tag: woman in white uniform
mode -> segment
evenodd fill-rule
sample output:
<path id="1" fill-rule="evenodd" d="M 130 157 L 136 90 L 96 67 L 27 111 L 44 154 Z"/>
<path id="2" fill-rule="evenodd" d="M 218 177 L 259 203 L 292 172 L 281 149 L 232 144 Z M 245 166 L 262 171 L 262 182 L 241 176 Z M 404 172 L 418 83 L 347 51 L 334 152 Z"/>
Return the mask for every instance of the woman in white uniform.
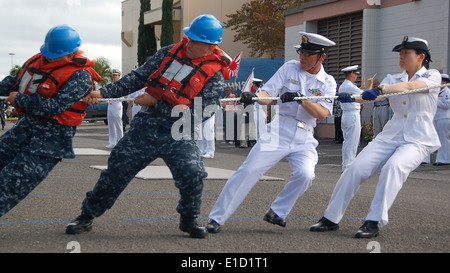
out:
<path id="1" fill-rule="evenodd" d="M 341 126 L 344 140 L 342 147 L 342 172 L 352 163 L 356 156 L 360 140 L 361 128 L 360 116 L 361 104 L 356 102 L 351 103 L 340 104 L 343 111 L 341 121 Z M 345 79 L 339 88 L 339 93 L 358 95 L 364 91 L 355 85 L 359 72 L 357 71 L 359 66 L 355 65 L 342 69 L 345 75 Z"/>
<path id="2" fill-rule="evenodd" d="M 229 179 L 209 215 L 210 220 L 206 227 L 210 233 L 218 233 L 221 227 L 239 206 L 251 189 L 266 172 L 286 156 L 292 168 L 292 174 L 290 180 L 279 194 L 264 217 L 264 221 L 284 227 L 286 225 L 285 220 L 296 201 L 311 185 L 315 175 L 315 169 L 318 159 L 316 148 L 319 142 L 313 137 L 313 132 L 317 119 L 322 120 L 331 114 L 333 105 L 333 100 L 314 100 L 294 101 L 294 97 L 305 96 L 335 95 L 336 91 L 336 83 L 334 78 L 326 73 L 322 65 L 326 55 L 326 48 L 336 44 L 323 36 L 312 33 L 299 32 L 302 37 L 302 44 L 298 52 L 300 56 L 300 61 L 293 60 L 284 64 L 264 86 L 262 91 L 257 93 L 245 92 L 241 93 L 241 102 L 251 105 L 253 97 L 275 97 L 280 95 L 279 113 L 272 122 L 267 125 L 267 132 L 260 137 L 243 164 Z M 272 100 L 260 100 L 259 104 L 269 104 Z"/>
<path id="3" fill-rule="evenodd" d="M 348 205 L 362 182 L 379 172 L 380 174 L 374 197 L 364 223 L 355 235 L 356 238 L 369 238 L 377 236 L 380 228 L 388 224 L 388 211 L 392 205 L 397 195 L 410 173 L 419 166 L 424 158 L 440 146 L 438 137 L 433 125 L 433 118 L 435 113 L 439 88 L 432 88 L 422 92 L 400 95 L 390 97 L 390 104 L 394 113 L 392 118 L 385 126 L 382 132 L 360 152 L 352 164 L 344 172 L 337 183 L 325 213 L 318 223 L 310 227 L 311 232 L 335 230 L 339 228 L 338 224 L 342 218 Z M 379 87 L 365 91 L 357 102 L 374 101 L 380 94 L 401 92 L 440 85 L 441 81 L 440 73 L 434 69 L 427 70 L 428 65 L 431 60 L 427 41 L 417 38 L 410 38 L 406 36 L 401 44 L 394 47 L 393 52 L 400 52 L 399 59 L 399 65 L 404 71 L 398 74 L 389 75 L 384 79 Z M 356 101 L 348 95 L 340 95 L 338 100 L 344 103 Z"/>

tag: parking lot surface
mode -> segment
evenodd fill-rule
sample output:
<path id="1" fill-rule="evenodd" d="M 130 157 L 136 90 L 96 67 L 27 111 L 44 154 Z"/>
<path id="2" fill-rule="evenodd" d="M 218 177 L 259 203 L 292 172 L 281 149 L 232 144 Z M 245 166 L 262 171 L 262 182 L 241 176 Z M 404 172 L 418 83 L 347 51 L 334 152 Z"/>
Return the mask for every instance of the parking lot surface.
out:
<path id="1" fill-rule="evenodd" d="M 108 154 L 77 155 L 75 159 L 64 159 L 36 189 L 16 207 L 0 219 L 0 253 L 67 253 L 72 252 L 95 253 L 190 253 L 199 255 L 211 253 L 258 253 L 262 258 L 269 253 L 365 253 L 373 251 L 385 253 L 450 253 L 450 166 L 422 165 L 411 174 L 390 211 L 390 223 L 382 229 L 378 237 L 371 239 L 354 239 L 354 235 L 363 222 L 373 196 L 378 176 L 373 177 L 363 183 L 349 207 L 338 231 L 322 233 L 313 233 L 308 230 L 323 214 L 341 170 L 341 144 L 336 144 L 330 139 L 320 139 L 318 148 L 319 162 L 316 168 L 316 177 L 311 188 L 298 200 L 289 216 L 285 229 L 261 220 L 270 205 L 289 179 L 290 169 L 288 161 L 283 159 L 265 175 L 282 179 L 262 180 L 256 185 L 230 220 L 223 225 L 220 234 L 210 234 L 204 239 L 192 239 L 178 229 L 179 216 L 175 209 L 179 196 L 172 179 L 133 179 L 112 208 L 94 221 L 93 232 L 77 235 L 64 234 L 65 226 L 80 213 L 81 204 L 86 192 L 92 189 L 101 173 L 90 166 L 107 164 Z M 215 158 L 205 160 L 205 166 L 237 171 L 251 148 L 237 148 L 217 138 Z M 108 144 L 108 128 L 103 122 L 97 122 L 80 125 L 73 143 L 75 148 L 88 148 L 110 151 L 104 147 Z M 206 225 L 209 212 L 227 180 L 225 179 L 205 179 L 201 217 L 199 223 Z M 157 166 L 165 165 L 159 158 L 150 165 Z"/>

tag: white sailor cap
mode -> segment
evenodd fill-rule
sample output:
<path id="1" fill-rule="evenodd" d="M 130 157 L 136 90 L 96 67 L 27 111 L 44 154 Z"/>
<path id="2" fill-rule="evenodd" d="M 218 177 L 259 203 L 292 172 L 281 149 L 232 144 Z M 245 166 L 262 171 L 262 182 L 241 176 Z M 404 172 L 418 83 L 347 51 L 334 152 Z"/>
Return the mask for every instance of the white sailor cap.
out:
<path id="1" fill-rule="evenodd" d="M 257 86 L 259 87 L 262 86 L 262 81 L 264 80 L 257 78 L 253 78 L 253 83 Z"/>
<path id="2" fill-rule="evenodd" d="M 118 73 L 116 74 L 121 74 L 121 71 L 118 69 L 114 68 L 113 70 L 112 68 L 112 73 L 114 74 Z"/>
<path id="3" fill-rule="evenodd" d="M 441 74 L 441 76 L 442 80 L 449 81 L 450 81 L 449 75 L 447 74 Z"/>
<path id="4" fill-rule="evenodd" d="M 400 52 L 401 49 L 416 49 L 421 51 L 425 54 L 426 58 L 430 63 L 431 61 L 431 55 L 429 50 L 428 43 L 426 40 L 420 38 L 404 36 L 402 43 L 396 46 L 391 50 L 394 52 Z"/>
<path id="5" fill-rule="evenodd" d="M 357 74 L 359 74 L 359 72 L 357 71 L 359 67 L 359 65 L 352 65 L 354 66 L 349 66 L 342 69 L 340 70 L 345 73 L 353 72 Z"/>
<path id="6" fill-rule="evenodd" d="M 321 53 L 322 52 L 326 52 L 328 48 L 328 47 L 336 45 L 334 44 L 336 43 L 332 41 L 326 37 L 316 33 L 309 33 L 301 31 L 299 33 L 301 36 L 301 49 L 308 51 Z"/>

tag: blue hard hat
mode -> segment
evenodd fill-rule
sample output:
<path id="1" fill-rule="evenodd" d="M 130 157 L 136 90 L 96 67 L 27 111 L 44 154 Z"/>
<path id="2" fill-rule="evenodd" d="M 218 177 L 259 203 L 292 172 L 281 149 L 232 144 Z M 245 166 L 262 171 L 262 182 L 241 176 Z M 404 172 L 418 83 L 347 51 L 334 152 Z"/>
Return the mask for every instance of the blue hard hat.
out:
<path id="1" fill-rule="evenodd" d="M 71 27 L 67 25 L 61 25 L 52 28 L 48 32 L 45 38 L 45 42 L 40 49 L 41 53 L 47 58 L 52 59 L 58 58 L 72 53 L 79 49 L 81 45 L 81 40 L 79 35 L 77 31 Z"/>
<path id="2" fill-rule="evenodd" d="M 222 42 L 223 26 L 221 22 L 213 15 L 205 14 L 207 15 L 201 15 L 195 18 L 192 22 L 189 27 L 184 28 L 184 32 L 189 38 L 193 40 L 211 44 L 219 44 Z"/>

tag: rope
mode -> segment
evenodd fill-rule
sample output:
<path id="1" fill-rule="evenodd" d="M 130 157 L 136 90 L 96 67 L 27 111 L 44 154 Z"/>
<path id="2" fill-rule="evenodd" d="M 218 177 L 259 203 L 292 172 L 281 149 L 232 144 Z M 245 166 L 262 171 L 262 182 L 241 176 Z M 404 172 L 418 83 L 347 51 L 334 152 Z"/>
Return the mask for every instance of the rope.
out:
<path id="1" fill-rule="evenodd" d="M 433 86 L 406 91 L 386 94 L 380 95 L 377 97 L 389 97 L 398 95 L 402 95 L 414 93 L 422 92 L 429 89 L 447 87 L 445 86 L 450 86 L 450 82 L 446 84 Z M 339 97 L 335 95 L 333 96 L 311 96 L 295 97 L 294 100 L 320 99 L 335 99 Z M 134 101 L 134 98 L 104 98 L 102 99 L 97 100 L 101 102 L 120 101 Z M 279 100 L 279 97 L 255 97 L 251 99 L 255 101 L 260 100 Z M 230 98 L 226 99 L 220 99 L 221 102 L 235 101 L 239 101 L 241 98 Z M 352 95 L 353 98 L 359 98 L 363 95 L 359 94 L 360 95 Z M 7 98 L 7 96 L 0 96 L 0 100 L 3 100 Z"/>
<path id="2" fill-rule="evenodd" d="M 134 98 L 104 98 L 102 99 L 98 99 L 98 101 L 102 102 L 119 101 L 134 101 Z M 0 96 L 0 100 L 4 100 L 9 96 Z M 81 99 L 80 101 L 82 101 Z"/>
<path id="3" fill-rule="evenodd" d="M 429 89 L 447 87 L 445 86 L 450 86 L 450 82 L 446 84 L 428 87 L 417 89 L 407 91 L 392 93 L 380 95 L 377 97 L 389 97 L 398 95 L 402 95 L 414 93 L 422 92 Z M 294 100 L 298 100 L 317 99 L 335 99 L 339 97 L 335 95 L 333 96 L 309 96 L 295 97 Z M 277 97 L 255 97 L 251 99 L 255 100 L 253 101 L 262 100 L 278 100 L 281 98 Z M 238 101 L 241 99 L 239 98 L 229 98 L 227 99 L 220 99 L 221 102 L 234 101 Z M 352 95 L 353 98 L 358 98 L 362 96 L 361 94 L 357 95 Z"/>

